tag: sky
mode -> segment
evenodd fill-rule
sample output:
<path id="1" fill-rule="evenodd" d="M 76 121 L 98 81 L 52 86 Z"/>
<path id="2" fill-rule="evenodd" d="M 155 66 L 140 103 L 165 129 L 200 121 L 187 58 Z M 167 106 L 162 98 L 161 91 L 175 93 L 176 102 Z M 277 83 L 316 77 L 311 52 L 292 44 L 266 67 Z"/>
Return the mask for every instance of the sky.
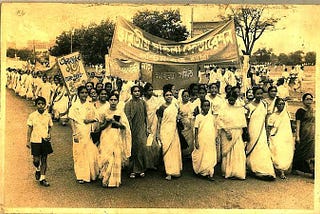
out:
<path id="1" fill-rule="evenodd" d="M 182 22 L 189 30 L 191 25 L 191 14 L 193 14 L 193 21 L 217 21 L 220 14 L 225 14 L 230 12 L 230 5 L 200 4 L 189 5 L 183 4 L 177 5 L 159 4 L 155 5 L 114 3 L 105 5 L 58 3 L 3 3 L 1 12 L 2 17 L 1 22 L 2 39 L 9 42 L 16 42 L 18 48 L 25 46 L 28 40 L 35 40 L 46 41 L 53 40 L 63 31 L 88 25 L 91 23 L 99 23 L 101 20 L 109 18 L 115 21 L 117 16 L 122 16 L 131 21 L 134 14 L 138 11 L 147 9 L 152 10 L 179 9 L 181 14 Z M 279 5 L 274 5 L 271 9 L 263 11 L 266 15 L 283 17 L 276 25 L 276 31 L 269 32 L 265 32 L 261 38 L 257 41 L 254 51 L 261 47 L 272 48 L 276 54 L 292 52 L 298 50 L 302 50 L 306 52 L 316 50 L 317 39 L 319 32 L 319 28 L 314 24 L 318 22 L 320 11 L 320 5 L 290 5 L 287 9 Z M 242 45 L 242 41 L 239 39 L 237 44 Z M 191 12 L 193 7 L 193 13 Z"/>

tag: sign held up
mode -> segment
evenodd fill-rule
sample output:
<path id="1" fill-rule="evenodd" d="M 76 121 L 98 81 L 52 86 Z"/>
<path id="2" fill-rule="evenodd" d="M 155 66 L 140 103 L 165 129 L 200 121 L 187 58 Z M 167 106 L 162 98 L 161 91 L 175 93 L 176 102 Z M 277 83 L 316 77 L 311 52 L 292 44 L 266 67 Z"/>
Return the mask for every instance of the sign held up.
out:
<path id="1" fill-rule="evenodd" d="M 87 77 L 83 64 L 81 56 L 79 52 L 77 52 L 61 57 L 57 59 L 60 70 L 66 84 L 68 90 L 71 95 L 73 95 L 77 93 L 77 88 L 81 85 L 85 85 L 86 81 L 87 81 Z"/>

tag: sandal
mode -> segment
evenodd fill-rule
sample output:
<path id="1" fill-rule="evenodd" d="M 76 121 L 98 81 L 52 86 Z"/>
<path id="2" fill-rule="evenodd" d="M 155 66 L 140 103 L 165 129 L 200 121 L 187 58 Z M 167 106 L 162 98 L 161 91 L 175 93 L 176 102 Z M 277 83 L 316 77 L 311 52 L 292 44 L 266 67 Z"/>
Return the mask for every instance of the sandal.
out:
<path id="1" fill-rule="evenodd" d="M 84 184 L 84 181 L 82 180 L 78 180 L 76 181 L 80 184 Z"/>
<path id="2" fill-rule="evenodd" d="M 136 173 L 131 173 L 129 177 L 133 179 L 136 177 L 135 174 Z"/>
<path id="3" fill-rule="evenodd" d="M 144 176 L 145 178 L 145 173 L 143 172 L 138 175 L 143 178 Z"/>
<path id="4" fill-rule="evenodd" d="M 214 177 L 212 176 L 213 177 L 209 176 L 207 177 L 209 181 L 215 181 Z"/>
<path id="5" fill-rule="evenodd" d="M 173 179 L 172 178 L 171 175 L 168 175 L 164 178 L 169 181 Z"/>
<path id="6" fill-rule="evenodd" d="M 40 185 L 47 187 L 51 186 L 50 185 L 49 182 L 48 182 L 45 180 L 41 180 L 40 183 Z"/>

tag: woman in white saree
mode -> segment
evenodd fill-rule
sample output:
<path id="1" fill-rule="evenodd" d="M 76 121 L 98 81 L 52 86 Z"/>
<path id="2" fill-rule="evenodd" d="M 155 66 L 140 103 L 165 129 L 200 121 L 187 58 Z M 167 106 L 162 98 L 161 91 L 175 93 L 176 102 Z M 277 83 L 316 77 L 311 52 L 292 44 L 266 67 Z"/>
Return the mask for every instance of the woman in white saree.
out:
<path id="1" fill-rule="evenodd" d="M 215 119 L 210 110 L 210 101 L 206 100 L 201 101 L 201 114 L 197 115 L 195 121 L 194 130 L 195 128 L 195 148 L 192 154 L 192 163 L 194 172 L 199 175 L 208 177 L 208 179 L 213 181 L 214 168 L 217 163 L 216 139 L 216 134 Z"/>
<path id="2" fill-rule="evenodd" d="M 156 113 L 156 111 L 162 103 L 162 98 L 156 97 L 153 91 L 153 87 L 150 83 L 146 83 L 144 87 L 144 96 L 143 98 L 146 104 L 148 122 L 147 125 L 148 125 L 147 130 L 149 134 L 148 137 L 146 150 L 147 156 L 146 160 L 147 160 L 146 166 L 148 169 L 152 169 L 156 170 L 158 166 L 159 162 L 161 146 L 158 143 L 156 139 L 156 134 L 158 119 Z"/>
<path id="3" fill-rule="evenodd" d="M 166 176 L 165 180 L 170 180 L 174 177 L 178 177 L 181 175 L 182 165 L 182 160 L 181 149 L 177 127 L 177 123 L 178 107 L 172 102 L 173 94 L 170 88 L 164 86 L 163 94 L 166 102 L 162 105 L 160 107 L 157 111 L 158 121 L 156 139 L 162 143 L 162 147 L 163 159 L 165 168 Z"/>
<path id="4" fill-rule="evenodd" d="M 221 167 L 222 169 L 222 173 L 225 178 L 230 178 L 245 179 L 246 175 L 246 165 L 245 144 L 242 137 L 243 129 L 247 127 L 245 115 L 245 111 L 244 107 L 237 106 L 235 105 L 238 97 L 235 93 L 231 93 L 227 98 L 228 102 L 218 115 L 217 122 L 220 129 L 221 136 L 222 158 L 222 163 Z"/>
<path id="5" fill-rule="evenodd" d="M 277 98 L 275 102 L 276 109 L 270 116 L 268 120 L 269 136 L 269 140 L 270 142 L 269 147 L 271 152 L 273 164 L 276 170 L 280 171 L 280 179 L 286 179 L 285 173 L 290 167 L 292 163 L 294 152 L 294 143 L 291 126 L 289 114 L 285 108 L 285 102 L 282 98 Z"/>
<path id="6" fill-rule="evenodd" d="M 257 87 L 253 89 L 255 98 L 253 102 L 252 102 L 247 105 L 248 110 L 248 130 L 250 139 L 246 146 L 247 166 L 252 173 L 258 178 L 266 180 L 275 180 L 275 174 L 271 157 L 271 153 L 269 149 L 267 141 L 266 124 L 267 106 L 262 99 L 263 95 L 263 90 L 261 87 Z"/>
<path id="7" fill-rule="evenodd" d="M 80 86 L 78 89 L 79 100 L 73 103 L 70 109 L 69 113 L 69 117 L 71 120 L 71 125 L 73 133 L 73 150 L 74 168 L 76 176 L 78 183 L 82 184 L 85 182 L 89 182 L 92 180 L 96 180 L 99 171 L 98 164 L 98 149 L 94 144 L 92 140 L 90 135 L 91 131 L 91 124 L 98 121 L 98 114 L 95 108 L 91 103 L 87 102 L 88 92 L 84 86 Z"/>
<path id="8" fill-rule="evenodd" d="M 119 187 L 121 183 L 121 170 L 122 166 L 126 163 L 131 154 L 131 135 L 129 123 L 123 109 L 118 109 L 117 105 L 119 101 L 119 96 L 115 94 L 110 94 L 109 101 L 110 107 L 103 112 L 101 116 L 103 122 L 100 127 L 101 133 L 99 148 L 99 156 L 98 160 L 100 171 L 99 177 L 102 181 L 102 187 Z"/>

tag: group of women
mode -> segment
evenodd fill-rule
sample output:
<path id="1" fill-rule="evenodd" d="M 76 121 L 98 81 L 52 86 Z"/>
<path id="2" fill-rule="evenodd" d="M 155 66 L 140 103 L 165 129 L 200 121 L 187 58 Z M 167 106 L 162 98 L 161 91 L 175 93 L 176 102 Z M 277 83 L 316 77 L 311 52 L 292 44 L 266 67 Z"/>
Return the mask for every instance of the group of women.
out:
<path id="1" fill-rule="evenodd" d="M 69 101 L 63 81 L 55 77 L 55 87 L 50 97 L 54 118 L 70 118 L 73 135 L 73 146 L 74 168 L 77 180 L 80 184 L 101 178 L 103 187 L 118 187 L 121 183 L 121 173 L 124 166 L 128 167 L 130 178 L 144 177 L 148 169 L 156 170 L 162 162 L 166 173 L 165 179 L 170 180 L 176 177 L 180 177 L 182 172 L 183 158 L 191 159 L 193 170 L 197 175 L 206 177 L 210 180 L 214 180 L 215 167 L 221 162 L 222 175 L 226 178 L 245 180 L 247 173 L 265 180 L 274 180 L 277 173 L 283 180 L 290 171 L 314 174 L 314 125 L 313 96 L 307 92 L 302 98 L 303 107 L 298 109 L 296 116 L 296 131 L 292 131 L 290 118 L 287 109 L 288 103 L 283 99 L 277 97 L 277 86 L 271 86 L 268 90 L 267 97 L 265 97 L 263 88 L 257 87 L 248 90 L 244 96 L 240 96 L 240 88 L 236 86 L 226 86 L 224 91 L 220 90 L 219 82 L 208 85 L 192 83 L 186 90 L 177 91 L 172 83 L 164 86 L 161 94 L 154 91 L 150 83 L 136 85 L 132 84 L 131 89 L 131 96 L 122 86 L 122 81 L 117 81 L 115 85 L 109 82 L 105 84 L 88 82 L 85 86 L 79 86 L 76 98 Z M 8 82 L 9 87 L 13 87 L 14 82 Z"/>

